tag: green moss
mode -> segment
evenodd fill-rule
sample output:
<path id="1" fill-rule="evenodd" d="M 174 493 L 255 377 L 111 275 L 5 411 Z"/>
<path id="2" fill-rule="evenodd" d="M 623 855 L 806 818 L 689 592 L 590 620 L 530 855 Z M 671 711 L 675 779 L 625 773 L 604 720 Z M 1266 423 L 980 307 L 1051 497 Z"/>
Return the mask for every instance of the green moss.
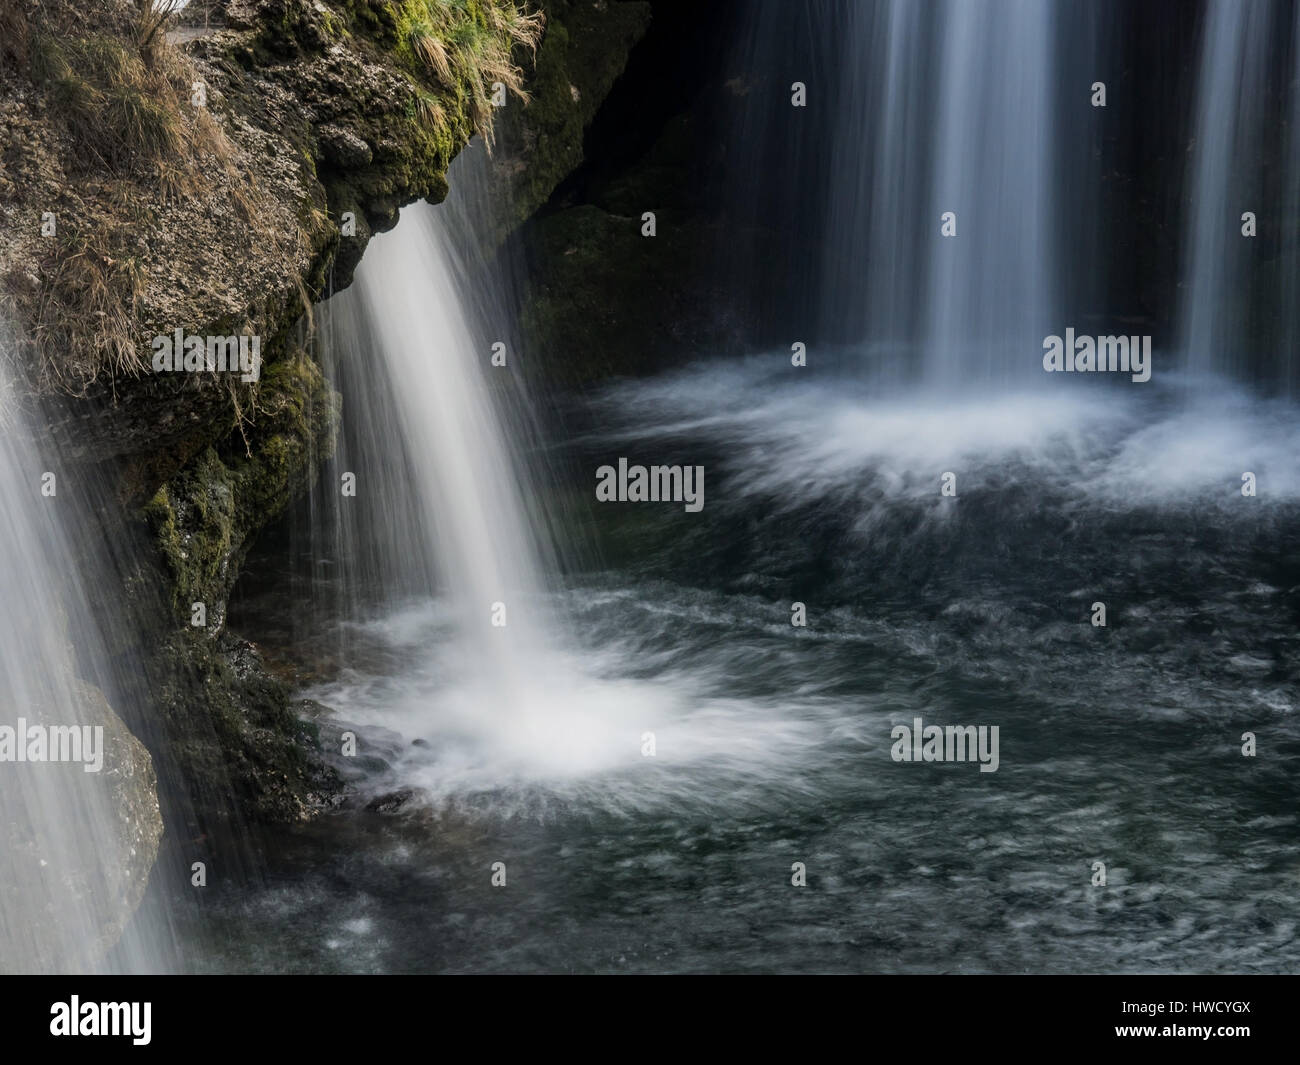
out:
<path id="1" fill-rule="evenodd" d="M 258 419 L 247 428 L 247 445 L 237 432 L 219 447 L 209 445 L 159 489 L 141 510 L 167 571 L 171 606 L 181 621 L 187 623 L 192 603 L 203 602 L 218 623 L 225 612 L 223 606 L 253 535 L 300 495 L 315 476 L 319 461 L 332 453 L 340 401 L 327 385 L 319 368 L 306 354 L 296 350 L 286 358 L 266 367 L 257 391 Z"/>
<path id="2" fill-rule="evenodd" d="M 191 795 L 189 806 L 169 815 L 185 823 L 188 836 L 213 830 L 240 816 L 288 822 L 309 816 L 338 786 L 337 778 L 321 764 L 309 728 L 296 718 L 285 685 L 264 673 L 250 647 L 222 630 L 226 601 L 255 533 L 274 518 L 316 478 L 319 461 L 332 452 L 340 399 L 327 385 L 319 367 L 302 350 L 290 346 L 265 366 L 254 397 L 256 418 L 244 428 L 216 446 L 206 446 L 141 508 L 140 515 L 155 544 L 162 573 L 138 585 L 140 594 L 162 585 L 172 619 L 143 659 L 149 675 L 142 679 L 141 700 L 159 706 L 168 747 L 167 760 Z M 207 605 L 207 627 L 190 626 L 192 603 Z"/>
<path id="3" fill-rule="evenodd" d="M 347 33 L 344 23 L 330 9 L 326 8 L 321 11 L 322 25 L 327 36 L 334 40 L 342 39 Z"/>
<path id="4" fill-rule="evenodd" d="M 168 791 L 172 802 L 163 810 L 174 838 L 185 840 L 239 829 L 243 820 L 294 822 L 310 816 L 341 786 L 336 774 L 321 763 L 316 729 L 297 718 L 286 687 L 261 669 L 252 648 L 227 635 L 214 640 L 200 630 L 178 630 L 164 639 L 149 663 L 150 674 L 142 679 L 149 700 L 158 706 L 166 752 L 165 772 L 174 766 L 174 782 L 188 791 L 188 802 L 180 801 L 174 787 Z"/>
<path id="5" fill-rule="evenodd" d="M 491 142 L 494 136 L 495 111 L 488 97 L 493 85 L 499 83 L 522 99 L 527 97 L 523 90 L 524 73 L 513 60 L 514 50 L 535 49 L 541 30 L 541 19 L 524 13 L 513 0 L 490 0 L 488 7 L 476 0 L 395 0 L 389 5 L 393 18 L 395 42 L 392 54 L 424 86 L 437 89 L 447 98 L 439 103 L 439 110 L 458 110 L 468 115 L 474 131 Z"/>
<path id="6" fill-rule="evenodd" d="M 235 500 L 232 479 L 212 448 L 206 448 L 199 458 L 158 491 L 143 511 L 170 576 L 171 604 L 178 614 L 187 617 L 193 602 L 211 603 L 224 601 L 220 580 L 222 568 L 229 555 L 235 531 Z"/>
<path id="7" fill-rule="evenodd" d="M 359 32 L 391 47 L 396 38 L 396 10 L 390 0 L 334 0 L 334 6 L 342 15 L 355 32 Z"/>

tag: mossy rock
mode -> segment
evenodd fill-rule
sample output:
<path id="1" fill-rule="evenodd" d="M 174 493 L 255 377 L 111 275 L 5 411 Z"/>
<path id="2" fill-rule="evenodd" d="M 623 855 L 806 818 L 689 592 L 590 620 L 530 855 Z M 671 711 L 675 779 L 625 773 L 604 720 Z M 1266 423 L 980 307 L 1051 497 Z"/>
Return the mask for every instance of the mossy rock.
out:
<path id="1" fill-rule="evenodd" d="M 562 2 L 546 3 L 547 27 L 528 86 L 531 99 L 525 106 L 512 99 L 498 118 L 494 173 L 506 190 L 501 199 L 509 206 L 496 235 L 498 240 L 540 209 L 560 183 L 582 163 L 584 156 L 583 134 L 625 67 L 630 51 L 650 25 L 651 5 L 634 0 L 602 2 Z"/>

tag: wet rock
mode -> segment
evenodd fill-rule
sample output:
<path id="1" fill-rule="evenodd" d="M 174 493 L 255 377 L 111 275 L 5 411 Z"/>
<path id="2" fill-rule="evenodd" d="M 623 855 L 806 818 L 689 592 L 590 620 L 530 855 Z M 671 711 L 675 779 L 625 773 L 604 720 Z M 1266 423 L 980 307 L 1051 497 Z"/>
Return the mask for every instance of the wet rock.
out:
<path id="1" fill-rule="evenodd" d="M 367 142 L 351 131 L 337 126 L 328 125 L 321 127 L 319 134 L 321 147 L 328 162 L 342 169 L 352 169 L 368 166 L 373 160 L 373 153 Z"/>
<path id="2" fill-rule="evenodd" d="M 7 919 L 0 928 L 0 971 L 31 973 L 62 972 L 90 967 L 119 939 L 143 897 L 164 831 L 151 755 L 114 712 L 99 689 L 76 680 L 73 684 L 82 726 L 102 729 L 102 767 L 96 772 L 86 772 L 82 763 L 0 764 L 0 911 Z M 65 724 L 66 711 L 33 706 L 24 709 L 28 721 Z"/>
<path id="3" fill-rule="evenodd" d="M 625 68 L 632 48 L 645 34 L 651 19 L 651 4 L 642 2 L 592 3 L 587 0 L 553 0 L 542 5 L 547 15 L 547 33 L 538 49 L 535 70 L 529 84 L 531 100 L 526 107 L 508 105 L 500 117 L 492 163 L 494 178 L 504 186 L 500 201 L 510 205 L 512 214 L 504 218 L 496 236 L 498 240 L 544 205 L 557 186 L 583 162 L 583 134 Z"/>
<path id="4" fill-rule="evenodd" d="M 377 797 L 368 802 L 365 807 L 368 811 L 386 814 L 392 814 L 402 812 L 409 809 L 413 803 L 425 794 L 419 789 L 413 788 L 403 788 Z"/>

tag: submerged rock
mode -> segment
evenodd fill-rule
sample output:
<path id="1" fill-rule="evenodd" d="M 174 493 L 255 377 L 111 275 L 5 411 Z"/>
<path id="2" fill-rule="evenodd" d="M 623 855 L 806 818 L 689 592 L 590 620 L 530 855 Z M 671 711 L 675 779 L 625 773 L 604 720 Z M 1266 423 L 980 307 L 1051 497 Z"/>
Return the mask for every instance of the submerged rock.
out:
<path id="1" fill-rule="evenodd" d="M 163 832 L 154 767 L 148 751 L 119 718 L 97 687 L 74 681 L 81 727 L 102 730 L 98 748 L 103 760 L 98 771 L 86 772 L 84 762 L 0 762 L 0 852 L 3 870 L 0 889 L 0 971 L 30 973 L 78 971 L 95 966 L 120 937 L 144 895 Z M 66 708 L 33 707 L 24 711 L 35 728 L 64 723 Z"/>
<path id="2" fill-rule="evenodd" d="M 404 788 L 376 797 L 367 803 L 365 808 L 369 811 L 386 814 L 391 814 L 408 811 L 413 805 L 417 805 L 420 800 L 427 800 L 427 793 L 417 788 Z"/>

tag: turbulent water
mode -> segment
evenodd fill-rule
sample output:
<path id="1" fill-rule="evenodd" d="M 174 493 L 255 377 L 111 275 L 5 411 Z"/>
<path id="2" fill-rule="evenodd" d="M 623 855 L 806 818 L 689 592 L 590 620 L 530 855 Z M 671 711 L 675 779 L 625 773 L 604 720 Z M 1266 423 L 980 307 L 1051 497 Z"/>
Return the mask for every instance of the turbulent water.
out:
<path id="1" fill-rule="evenodd" d="M 607 565 L 572 574 L 547 609 L 573 620 L 565 687 L 544 672 L 521 707 L 536 723 L 513 734 L 462 728 L 452 609 L 439 599 L 352 626 L 354 652 L 343 671 L 313 690 L 381 756 L 355 777 L 364 795 L 423 788 L 404 818 L 361 813 L 285 842 L 279 886 L 229 905 L 242 947 L 212 966 L 346 970 L 704 970 L 720 968 L 923 970 L 1288 970 L 1300 960 L 1292 897 L 1297 787 L 1285 764 L 1296 753 L 1298 438 L 1296 411 L 1226 390 L 1193 434 L 1181 396 L 1086 389 L 1057 400 L 974 397 L 961 401 L 882 396 L 854 377 L 825 372 L 792 388 L 780 353 L 608 390 L 568 450 L 575 469 L 618 454 L 691 455 L 709 471 L 705 511 L 591 505 L 587 531 L 597 533 Z M 900 764 L 889 757 L 893 724 L 998 724 L 1001 766 Z M 957 499 L 938 496 L 940 472 L 959 471 Z M 1259 474 L 1260 498 L 1239 494 L 1241 469 Z M 791 863 L 806 862 L 809 887 L 791 887 Z M 807 629 L 789 624 L 794 600 L 808 605 Z M 1259 736 L 1260 757 L 1241 756 L 1244 731 Z M 1093 602 L 1108 603 L 1108 627 L 1090 624 Z M 1091 886 L 1095 861 L 1106 862 L 1108 886 Z M 507 886 L 490 886 L 496 861 L 506 863 Z M 655 757 L 640 753 L 643 732 L 656 733 Z"/>
<path id="2" fill-rule="evenodd" d="M 323 705 L 329 742 L 354 731 L 360 753 L 336 759 L 356 793 L 348 811 L 276 840 L 268 888 L 215 894 L 209 915 L 229 945 L 193 959 L 195 969 L 370 971 L 1291 971 L 1300 961 L 1294 906 L 1300 640 L 1300 411 L 1235 379 L 1161 372 L 1186 354 L 1159 350 L 1152 383 L 1041 374 L 1041 330 L 1072 294 L 1054 237 L 1083 203 L 1052 198 L 1051 136 L 1066 105 L 1044 89 L 1071 23 L 1040 4 L 1005 2 L 935 21 L 910 3 L 837 10 L 822 51 L 858 56 L 849 79 L 871 70 L 873 108 L 843 107 L 827 218 L 845 234 L 820 267 L 822 344 L 807 367 L 792 368 L 789 350 L 699 365 L 573 398 L 542 432 L 507 402 L 522 384 L 489 359 L 502 322 L 475 305 L 484 279 L 462 260 L 463 206 L 419 207 L 374 244 L 326 328 L 352 428 L 311 519 L 311 573 L 291 581 L 264 557 L 231 620 L 304 678 L 303 691 Z M 705 508 L 595 501 L 595 470 L 618 461 L 704 466 Z M 999 765 L 895 761 L 893 729 L 914 723 L 998 727 Z M 935 248 L 905 256 L 894 283 L 871 264 L 843 273 L 857 241 L 876 252 L 908 237 L 895 223 L 900 204 L 928 212 Z M 971 242 L 943 251 L 934 210 L 949 197 Z M 1210 47 L 1228 51 L 1215 85 L 1240 66 L 1237 29 Z M 854 128 L 885 149 L 876 168 L 850 147 Z M 327 608 L 283 622 L 305 593 Z M 358 474 L 355 499 L 336 493 L 344 472 Z"/>
<path id="3" fill-rule="evenodd" d="M 576 400 L 535 468 L 570 472 L 534 485 L 569 503 L 562 539 L 595 543 L 590 562 L 533 591 L 532 619 L 555 619 L 523 663 L 532 683 L 507 707 L 484 695 L 495 681 L 464 669 L 467 620 L 454 586 L 391 608 L 354 602 L 339 634 L 325 618 L 307 644 L 344 647 L 306 690 L 360 737 L 365 757 L 345 765 L 362 804 L 377 806 L 279 841 L 274 888 L 223 902 L 236 947 L 203 967 L 348 971 L 503 970 L 1287 970 L 1300 958 L 1290 897 L 1297 788 L 1284 766 L 1296 749 L 1300 422 L 1293 406 L 1261 400 L 1222 381 L 1134 389 L 1083 379 L 1054 394 L 896 391 L 860 373 L 860 353 L 848 349 L 799 375 L 785 352 L 699 366 Z M 705 465 L 706 506 L 597 504 L 593 470 L 618 458 Z M 891 728 L 924 722 L 999 726 L 1000 766 L 901 764 L 891 758 Z M 273 587 L 241 608 L 251 632 L 285 606 Z M 375 273 L 397 287 L 380 240 Z M 1240 753 L 1247 730 L 1264 746 L 1253 761 Z M 792 863 L 806 863 L 808 888 L 791 886 Z M 956 473 L 956 499 L 939 495 L 943 473 Z M 808 627 L 791 626 L 793 602 L 807 605 Z M 1107 626 L 1090 624 L 1095 602 L 1107 603 Z M 1258 496 L 1240 493 L 1245 471 L 1257 476 Z M 1092 886 L 1097 861 L 1106 863 L 1107 886 Z"/>

